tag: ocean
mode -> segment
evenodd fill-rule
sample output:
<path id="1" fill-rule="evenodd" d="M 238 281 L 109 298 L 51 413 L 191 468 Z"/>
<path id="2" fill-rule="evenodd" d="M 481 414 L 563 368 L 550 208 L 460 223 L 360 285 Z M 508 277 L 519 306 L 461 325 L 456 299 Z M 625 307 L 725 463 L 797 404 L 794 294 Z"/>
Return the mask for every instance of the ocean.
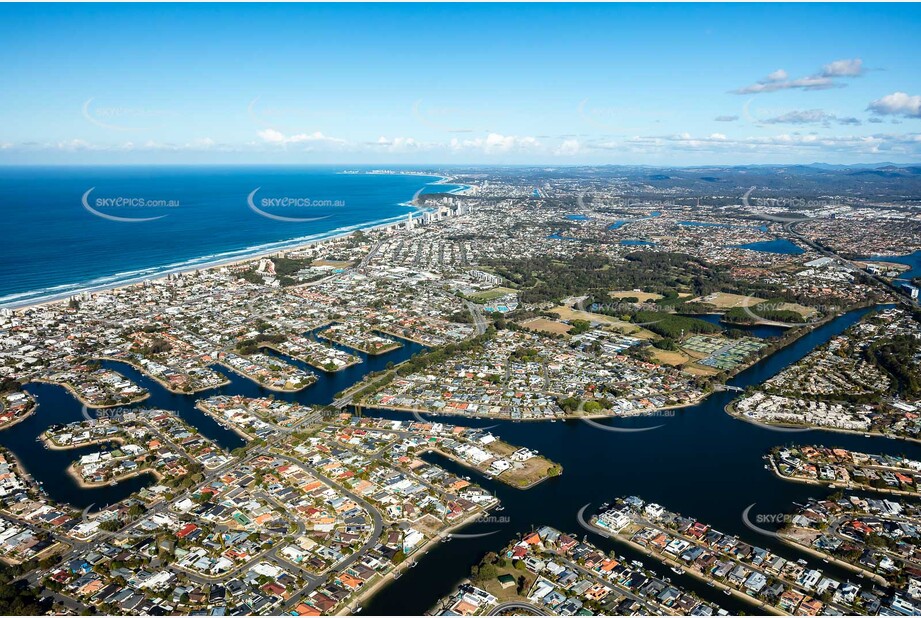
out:
<path id="1" fill-rule="evenodd" d="M 109 287 L 181 270 L 271 251 L 376 224 L 399 220 L 416 210 L 410 203 L 417 191 L 426 193 L 456 191 L 464 187 L 436 183 L 440 177 L 399 174 L 342 173 L 360 168 L 272 166 L 167 166 L 145 167 L 113 166 L 107 167 L 0 167 L 0 209 L 6 229 L 0 248 L 0 306 L 12 307 L 69 295 L 81 290 Z"/>

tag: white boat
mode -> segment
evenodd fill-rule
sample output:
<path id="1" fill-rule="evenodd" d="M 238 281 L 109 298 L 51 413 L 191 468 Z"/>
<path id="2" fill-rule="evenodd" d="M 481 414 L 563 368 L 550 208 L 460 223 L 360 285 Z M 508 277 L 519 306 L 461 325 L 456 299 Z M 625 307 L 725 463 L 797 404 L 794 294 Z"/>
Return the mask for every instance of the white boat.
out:
<path id="1" fill-rule="evenodd" d="M 671 570 L 675 573 L 679 575 L 683 575 L 685 572 L 684 570 L 680 568 L 672 567 Z"/>

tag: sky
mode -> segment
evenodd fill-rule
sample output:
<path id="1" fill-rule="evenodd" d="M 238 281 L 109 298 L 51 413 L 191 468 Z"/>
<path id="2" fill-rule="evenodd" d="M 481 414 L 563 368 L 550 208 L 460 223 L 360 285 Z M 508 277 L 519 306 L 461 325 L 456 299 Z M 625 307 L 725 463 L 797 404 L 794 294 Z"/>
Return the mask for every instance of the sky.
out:
<path id="1" fill-rule="evenodd" d="M 908 4 L 565 4 L 343 4 L 300 5 L 2 4 L 0 16 L 0 164 L 547 164 L 636 164 L 659 165 L 921 162 L 921 6 Z"/>

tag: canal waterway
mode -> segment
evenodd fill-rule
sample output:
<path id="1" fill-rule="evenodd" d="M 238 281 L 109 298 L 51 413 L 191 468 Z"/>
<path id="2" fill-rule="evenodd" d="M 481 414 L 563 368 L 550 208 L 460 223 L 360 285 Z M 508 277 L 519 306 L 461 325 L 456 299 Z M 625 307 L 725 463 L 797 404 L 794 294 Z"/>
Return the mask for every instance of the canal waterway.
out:
<path id="1" fill-rule="evenodd" d="M 876 453 L 902 454 L 921 460 L 920 445 L 897 440 L 821 431 L 786 432 L 737 420 L 726 414 L 723 407 L 739 394 L 719 391 L 700 404 L 650 417 L 612 419 L 593 424 L 582 421 L 522 422 L 438 416 L 430 418 L 472 426 L 493 426 L 492 432 L 509 443 L 528 447 L 563 465 L 564 473 L 524 492 L 490 480 L 432 453 L 425 457 L 458 474 L 469 476 L 499 497 L 505 509 L 463 529 L 463 535 L 490 533 L 479 538 L 458 538 L 431 548 L 416 568 L 409 569 L 367 603 L 363 613 L 375 615 L 413 615 L 423 613 L 452 588 L 486 552 L 499 550 L 519 535 L 543 524 L 587 537 L 598 546 L 642 562 L 732 612 L 751 611 L 742 602 L 719 593 L 687 575 L 677 576 L 649 558 L 643 558 L 623 545 L 582 529 L 576 516 L 586 504 L 586 518 L 618 496 L 637 495 L 784 556 L 819 562 L 770 537 L 760 535 L 746 528 L 741 513 L 753 503 L 752 517 L 789 513 L 794 504 L 831 493 L 823 488 L 782 481 L 766 469 L 763 455 L 774 445 L 817 443 Z M 31 383 L 25 388 L 39 399 L 39 407 L 34 416 L 0 433 L 0 444 L 11 450 L 53 499 L 81 508 L 112 503 L 153 482 L 149 475 L 126 480 L 113 487 L 82 489 L 64 472 L 69 464 L 93 446 L 65 451 L 46 450 L 36 439 L 49 425 L 82 420 L 81 406 L 63 387 Z M 402 339 L 403 347 L 375 357 L 337 345 L 361 358 L 364 362 L 332 375 L 286 358 L 318 376 L 317 382 L 299 393 L 275 393 L 218 366 L 231 382 L 223 387 L 191 396 L 173 394 L 125 363 L 103 362 L 147 388 L 152 396 L 133 407 L 172 409 L 212 441 L 229 450 L 241 445 L 242 439 L 193 407 L 197 400 L 218 393 L 253 397 L 268 396 L 308 404 L 329 404 L 335 395 L 369 373 L 403 361 L 426 348 Z M 817 327 L 791 344 L 729 380 L 729 385 L 743 388 L 763 382 L 857 322 L 872 309 L 857 309 Z M 365 410 L 365 414 L 405 420 L 410 418 L 406 413 Z M 814 565 L 843 580 L 854 576 L 824 563 Z M 780 330 L 756 328 L 758 336 L 776 336 Z M 617 429 L 649 429 L 636 433 Z"/>

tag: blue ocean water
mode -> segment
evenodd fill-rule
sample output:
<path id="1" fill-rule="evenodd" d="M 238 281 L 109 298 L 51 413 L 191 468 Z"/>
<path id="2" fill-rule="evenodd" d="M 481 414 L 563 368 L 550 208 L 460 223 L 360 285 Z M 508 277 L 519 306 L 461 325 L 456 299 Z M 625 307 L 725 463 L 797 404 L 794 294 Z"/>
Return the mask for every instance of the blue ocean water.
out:
<path id="1" fill-rule="evenodd" d="M 435 184 L 436 176 L 388 174 L 343 174 L 344 168 L 275 166 L 121 167 L 0 167 L 0 213 L 6 230 L 0 248 L 0 305 L 11 306 L 69 294 L 82 289 L 105 287 L 156 276 L 167 271 L 191 268 L 271 250 L 381 222 L 405 218 L 415 208 L 408 205 L 416 192 L 445 192 L 459 189 L 457 185 Z M 310 221 L 278 221 L 252 211 L 246 198 L 258 188 L 252 202 L 263 212 L 291 219 L 315 219 Z M 85 202 L 101 215 L 126 219 L 157 219 L 131 222 L 112 220 L 91 212 L 82 204 L 85 193 L 92 189 Z"/>

